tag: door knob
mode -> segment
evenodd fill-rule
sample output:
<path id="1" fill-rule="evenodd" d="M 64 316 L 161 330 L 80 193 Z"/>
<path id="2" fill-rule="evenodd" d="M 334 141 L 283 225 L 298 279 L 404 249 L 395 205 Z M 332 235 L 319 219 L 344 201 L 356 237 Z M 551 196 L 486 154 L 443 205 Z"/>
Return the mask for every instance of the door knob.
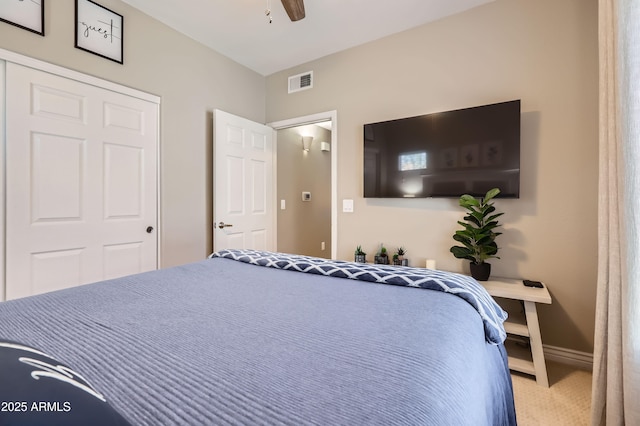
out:
<path id="1" fill-rule="evenodd" d="M 230 224 L 225 224 L 224 222 L 220 222 L 218 226 L 219 229 L 222 229 L 226 227 L 231 227 L 234 225 Z"/>
<path id="2" fill-rule="evenodd" d="M 146 229 L 146 232 L 150 234 L 151 233 L 152 233 L 154 228 L 152 226 L 148 226 Z"/>

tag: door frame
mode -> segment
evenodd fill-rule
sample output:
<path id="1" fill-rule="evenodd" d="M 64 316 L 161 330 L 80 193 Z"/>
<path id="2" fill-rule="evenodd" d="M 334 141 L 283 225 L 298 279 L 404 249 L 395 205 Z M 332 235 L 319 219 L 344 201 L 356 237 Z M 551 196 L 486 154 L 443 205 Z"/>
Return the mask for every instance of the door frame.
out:
<path id="1" fill-rule="evenodd" d="M 332 121 L 331 142 L 331 245 L 331 259 L 337 259 L 338 235 L 338 198 L 337 191 L 338 177 L 337 173 L 338 165 L 338 145 L 337 128 L 338 124 L 337 117 L 337 110 L 333 110 L 268 123 L 266 124 L 274 129 L 273 143 L 277 145 L 277 131 L 279 130 L 327 121 Z M 277 190 L 277 153 L 274 157 L 274 186 Z M 277 212 L 274 221 L 274 235 L 276 247 L 277 247 Z M 277 201 L 277 191 L 274 190 L 274 205 L 276 209 L 279 204 Z"/>
<path id="2" fill-rule="evenodd" d="M 157 268 L 161 265 L 161 187 L 161 160 L 160 156 L 161 102 L 160 96 L 155 95 L 125 86 L 80 72 L 0 48 L 0 301 L 6 300 L 5 241 L 6 236 L 5 231 L 6 222 L 5 213 L 6 206 L 5 179 L 6 172 L 5 167 L 5 149 L 6 145 L 5 112 L 6 95 L 5 91 L 6 67 L 7 62 L 14 63 L 97 87 L 144 100 L 158 105 L 156 152 L 157 170 L 156 210 L 157 224 L 156 228 L 157 250 Z"/>

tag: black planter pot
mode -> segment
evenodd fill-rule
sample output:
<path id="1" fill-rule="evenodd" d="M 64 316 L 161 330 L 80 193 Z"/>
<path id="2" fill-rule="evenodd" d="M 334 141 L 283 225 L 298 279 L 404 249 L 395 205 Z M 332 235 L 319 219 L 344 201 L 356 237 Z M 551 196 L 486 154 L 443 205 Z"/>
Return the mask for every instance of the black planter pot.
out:
<path id="1" fill-rule="evenodd" d="M 491 271 L 491 264 L 485 262 L 478 264 L 470 262 L 470 271 L 472 277 L 479 281 L 487 281 L 490 275 Z"/>
<path id="2" fill-rule="evenodd" d="M 366 263 L 366 255 L 354 255 L 354 261 L 358 263 Z"/>

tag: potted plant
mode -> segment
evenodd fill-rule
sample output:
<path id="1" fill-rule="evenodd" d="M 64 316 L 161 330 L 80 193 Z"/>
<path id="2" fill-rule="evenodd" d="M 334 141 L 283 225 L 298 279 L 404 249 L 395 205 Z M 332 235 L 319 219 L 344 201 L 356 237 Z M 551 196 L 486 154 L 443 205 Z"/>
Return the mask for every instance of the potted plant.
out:
<path id="1" fill-rule="evenodd" d="M 354 261 L 358 263 L 366 263 L 366 254 L 362 249 L 360 245 L 358 245 L 355 250 L 354 255 Z"/>
<path id="2" fill-rule="evenodd" d="M 374 263 L 379 264 L 389 264 L 387 249 L 381 243 L 381 245 L 380 249 L 378 253 L 374 258 Z"/>
<path id="3" fill-rule="evenodd" d="M 491 258 L 497 258 L 498 247 L 494 239 L 502 233 L 494 231 L 496 227 L 500 226 L 497 220 L 504 213 L 496 213 L 496 209 L 491 201 L 495 197 L 501 192 L 498 188 L 493 188 L 487 192 L 483 198 L 477 199 L 467 194 L 460 196 L 459 205 L 465 208 L 468 212 L 463 221 L 457 221 L 464 228 L 455 232 L 452 238 L 463 246 L 454 246 L 449 249 L 456 258 L 469 260 L 471 275 L 479 281 L 485 281 L 490 277 L 491 265 L 485 261 Z"/>
<path id="4" fill-rule="evenodd" d="M 393 256 L 393 264 L 395 265 L 408 266 L 408 259 L 405 259 L 404 256 L 406 253 L 406 251 L 401 245 L 396 251 Z"/>

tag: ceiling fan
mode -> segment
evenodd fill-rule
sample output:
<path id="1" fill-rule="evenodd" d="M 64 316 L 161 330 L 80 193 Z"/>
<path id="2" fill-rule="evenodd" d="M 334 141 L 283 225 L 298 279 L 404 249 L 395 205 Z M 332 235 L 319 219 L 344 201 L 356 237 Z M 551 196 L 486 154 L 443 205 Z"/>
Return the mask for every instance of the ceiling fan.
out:
<path id="1" fill-rule="evenodd" d="M 304 0 L 281 0 L 284 7 L 291 21 L 297 21 L 305 18 Z"/>

